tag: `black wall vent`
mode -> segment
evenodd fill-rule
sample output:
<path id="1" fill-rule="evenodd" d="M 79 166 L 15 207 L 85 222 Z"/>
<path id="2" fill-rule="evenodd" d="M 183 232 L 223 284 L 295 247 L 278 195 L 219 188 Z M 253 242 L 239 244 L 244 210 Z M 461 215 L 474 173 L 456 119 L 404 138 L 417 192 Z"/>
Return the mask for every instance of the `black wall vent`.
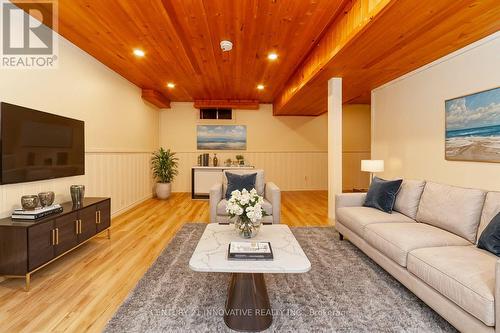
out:
<path id="1" fill-rule="evenodd" d="M 200 109 L 200 119 L 232 119 L 232 109 L 216 108 L 202 108 L 204 109 Z"/>

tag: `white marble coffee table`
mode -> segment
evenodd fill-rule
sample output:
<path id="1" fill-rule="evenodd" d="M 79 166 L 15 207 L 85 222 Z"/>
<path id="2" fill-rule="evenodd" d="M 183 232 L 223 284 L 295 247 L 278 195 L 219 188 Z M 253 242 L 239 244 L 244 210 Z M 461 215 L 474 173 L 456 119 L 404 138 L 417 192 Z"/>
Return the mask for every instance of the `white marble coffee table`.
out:
<path id="1" fill-rule="evenodd" d="M 189 265 L 192 270 L 202 272 L 218 272 L 233 273 L 228 292 L 224 320 L 228 327 L 241 331 L 260 331 L 269 327 L 272 322 L 272 313 L 263 275 L 265 273 L 304 273 L 310 270 L 311 264 L 307 257 L 287 225 L 263 225 L 256 237 L 250 241 L 269 241 L 273 250 L 274 260 L 270 261 L 236 261 L 227 259 L 227 252 L 230 241 L 242 241 L 232 225 L 208 224 L 190 260 Z"/>

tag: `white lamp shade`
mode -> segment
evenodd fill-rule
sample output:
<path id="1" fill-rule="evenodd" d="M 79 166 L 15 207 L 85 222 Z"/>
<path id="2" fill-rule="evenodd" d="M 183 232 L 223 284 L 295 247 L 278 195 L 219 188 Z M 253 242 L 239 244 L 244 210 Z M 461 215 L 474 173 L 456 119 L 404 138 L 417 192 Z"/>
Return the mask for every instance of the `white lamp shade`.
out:
<path id="1" fill-rule="evenodd" d="M 382 160 L 361 160 L 361 171 L 370 172 L 383 172 L 384 170 L 384 161 Z"/>

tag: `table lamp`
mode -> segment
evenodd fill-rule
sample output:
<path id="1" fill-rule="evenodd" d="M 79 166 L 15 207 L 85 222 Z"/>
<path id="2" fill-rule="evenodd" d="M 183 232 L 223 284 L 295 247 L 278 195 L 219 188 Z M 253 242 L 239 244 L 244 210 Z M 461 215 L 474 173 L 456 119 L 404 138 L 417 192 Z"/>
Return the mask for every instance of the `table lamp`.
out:
<path id="1" fill-rule="evenodd" d="M 370 172 L 371 178 L 373 181 L 374 173 L 379 172 L 383 172 L 384 170 L 384 161 L 382 160 L 361 160 L 361 171 L 368 172 Z"/>

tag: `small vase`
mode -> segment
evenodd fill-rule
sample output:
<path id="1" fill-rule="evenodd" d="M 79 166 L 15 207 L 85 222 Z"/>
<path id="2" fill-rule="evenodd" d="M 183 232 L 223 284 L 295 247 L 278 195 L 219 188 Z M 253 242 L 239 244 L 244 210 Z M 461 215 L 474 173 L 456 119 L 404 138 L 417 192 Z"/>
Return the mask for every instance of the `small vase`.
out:
<path id="1" fill-rule="evenodd" d="M 261 225 L 261 221 L 252 222 L 250 219 L 246 218 L 238 217 L 235 222 L 235 227 L 241 237 L 247 239 L 255 237 L 257 235 Z"/>
<path id="2" fill-rule="evenodd" d="M 74 208 L 75 207 L 81 207 L 83 204 L 85 190 L 85 186 L 83 185 L 71 185 L 70 188 L 70 192 Z"/>

